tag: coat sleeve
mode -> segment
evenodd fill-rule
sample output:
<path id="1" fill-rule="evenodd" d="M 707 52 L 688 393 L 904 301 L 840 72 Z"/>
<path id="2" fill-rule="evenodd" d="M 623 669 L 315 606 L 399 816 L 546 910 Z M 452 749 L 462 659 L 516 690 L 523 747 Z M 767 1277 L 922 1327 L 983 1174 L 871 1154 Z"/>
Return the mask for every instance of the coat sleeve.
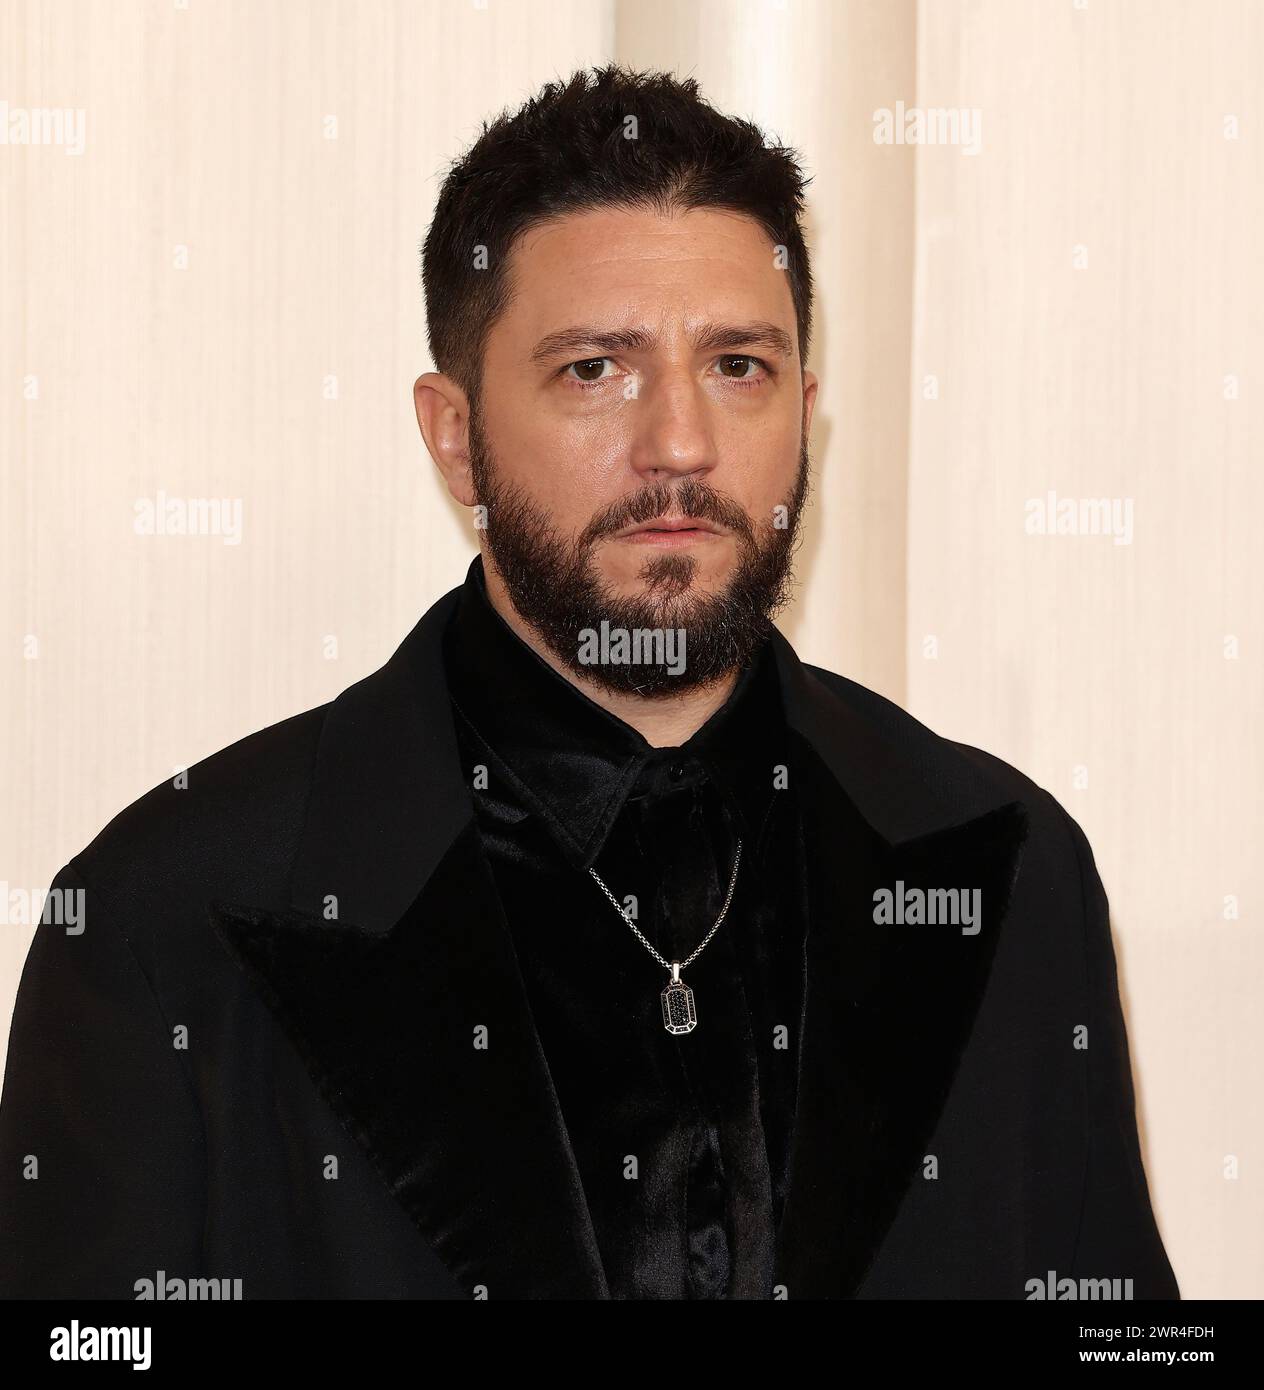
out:
<path id="1" fill-rule="evenodd" d="M 81 894 L 82 930 L 68 930 L 64 914 L 49 911 L 58 894 L 50 894 L 25 963 L 12 1020 L 0 1113 L 0 1298 L 134 1299 L 136 1280 L 156 1278 L 159 1268 L 181 1278 L 198 1274 L 204 1204 L 204 1141 L 190 1081 L 149 981 L 117 925 L 70 862 L 54 879 L 52 888 Z"/>
<path id="2" fill-rule="evenodd" d="M 1180 1299 L 1179 1287 L 1165 1251 L 1152 1210 L 1139 1142 L 1128 1041 L 1120 1000 L 1107 897 L 1088 842 L 1080 826 L 1060 807 L 1072 839 L 1078 861 L 1084 907 L 1084 944 L 1088 1002 L 1086 1068 L 1088 1131 L 1087 1165 L 1081 1217 L 1071 1276 L 1077 1279 L 1133 1279 L 1133 1299 Z"/>

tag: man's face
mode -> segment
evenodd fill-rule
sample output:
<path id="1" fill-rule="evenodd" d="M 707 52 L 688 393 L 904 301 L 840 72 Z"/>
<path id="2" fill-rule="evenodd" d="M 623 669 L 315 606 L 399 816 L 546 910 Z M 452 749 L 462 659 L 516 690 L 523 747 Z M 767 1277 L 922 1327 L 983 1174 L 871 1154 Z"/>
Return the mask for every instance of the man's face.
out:
<path id="1" fill-rule="evenodd" d="M 558 219 L 524 236 L 512 253 L 512 303 L 490 332 L 484 358 L 481 410 L 471 418 L 470 449 L 476 496 L 488 509 L 484 544 L 518 611 L 573 670 L 612 688 L 662 695 L 718 678 L 741 662 L 762 633 L 760 623 L 785 600 L 791 553 L 808 480 L 807 436 L 816 382 L 800 370 L 795 315 L 788 280 L 762 230 L 749 218 L 708 208 L 668 218 L 643 210 L 599 209 Z M 683 629 L 687 635 L 686 672 L 579 665 L 579 631 L 603 620 L 618 626 Z"/>

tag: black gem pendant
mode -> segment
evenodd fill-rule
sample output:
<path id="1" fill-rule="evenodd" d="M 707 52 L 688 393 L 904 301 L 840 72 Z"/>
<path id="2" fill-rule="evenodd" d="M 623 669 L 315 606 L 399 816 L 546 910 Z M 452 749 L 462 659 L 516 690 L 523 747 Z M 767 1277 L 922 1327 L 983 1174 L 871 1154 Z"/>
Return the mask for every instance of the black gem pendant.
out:
<path id="1" fill-rule="evenodd" d="M 664 1026 L 670 1034 L 683 1034 L 691 1031 L 697 1026 L 697 1016 L 692 989 L 679 979 L 678 974 L 662 991 L 661 1000 Z"/>

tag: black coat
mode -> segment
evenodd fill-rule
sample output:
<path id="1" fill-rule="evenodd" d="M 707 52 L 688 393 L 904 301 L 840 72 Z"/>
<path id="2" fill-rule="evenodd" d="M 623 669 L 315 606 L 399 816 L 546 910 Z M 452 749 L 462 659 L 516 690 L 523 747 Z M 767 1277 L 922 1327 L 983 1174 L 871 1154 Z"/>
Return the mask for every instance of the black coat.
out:
<path id="1" fill-rule="evenodd" d="M 240 740 L 130 805 L 58 874 L 54 887 L 85 890 L 86 929 L 76 934 L 49 919 L 38 928 L 17 995 L 0 1116 L 0 1297 L 134 1298 L 140 1280 L 238 1280 L 243 1298 L 608 1298 L 584 1196 L 474 823 L 473 803 L 458 761 L 439 643 L 459 589 L 429 610 L 386 665 L 327 704 Z M 1141 1157 L 1105 895 L 1082 831 L 1047 792 L 995 757 L 939 737 L 877 694 L 799 660 L 779 633 L 773 639 L 820 879 L 811 920 L 791 1181 L 777 1241 L 778 1296 L 801 1298 L 1028 1298 L 1030 1281 L 1129 1279 L 1134 1299 L 1180 1296 L 1153 1219 Z M 874 924 L 873 892 L 897 885 L 982 890 L 982 929 Z M 849 834 L 847 815 L 861 815 L 867 835 Z M 479 1024 L 489 1025 L 489 1046 L 470 1045 Z M 859 839 L 880 847 L 858 864 Z"/>

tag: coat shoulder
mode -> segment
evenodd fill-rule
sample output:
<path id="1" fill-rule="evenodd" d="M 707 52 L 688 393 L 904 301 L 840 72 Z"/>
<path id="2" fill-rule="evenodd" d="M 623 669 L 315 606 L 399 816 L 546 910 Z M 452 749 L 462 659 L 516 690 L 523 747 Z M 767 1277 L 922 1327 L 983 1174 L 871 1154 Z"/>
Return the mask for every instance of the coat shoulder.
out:
<path id="1" fill-rule="evenodd" d="M 83 881 L 107 902 L 127 906 L 173 899 L 190 892 L 249 891 L 269 898 L 281 894 L 302 826 L 328 703 L 287 718 L 241 738 L 150 789 L 114 816 L 70 862 Z"/>
<path id="2" fill-rule="evenodd" d="M 941 735 L 888 697 L 832 671 L 805 663 L 805 669 L 916 763 L 930 783 L 950 796 L 968 783 L 985 786 L 997 801 L 1015 801 L 1024 805 L 1028 820 L 1027 846 L 1042 849 L 1063 861 L 1072 848 L 1078 856 L 1088 849 L 1083 831 L 1057 798 L 1020 769 L 987 750 Z"/>

